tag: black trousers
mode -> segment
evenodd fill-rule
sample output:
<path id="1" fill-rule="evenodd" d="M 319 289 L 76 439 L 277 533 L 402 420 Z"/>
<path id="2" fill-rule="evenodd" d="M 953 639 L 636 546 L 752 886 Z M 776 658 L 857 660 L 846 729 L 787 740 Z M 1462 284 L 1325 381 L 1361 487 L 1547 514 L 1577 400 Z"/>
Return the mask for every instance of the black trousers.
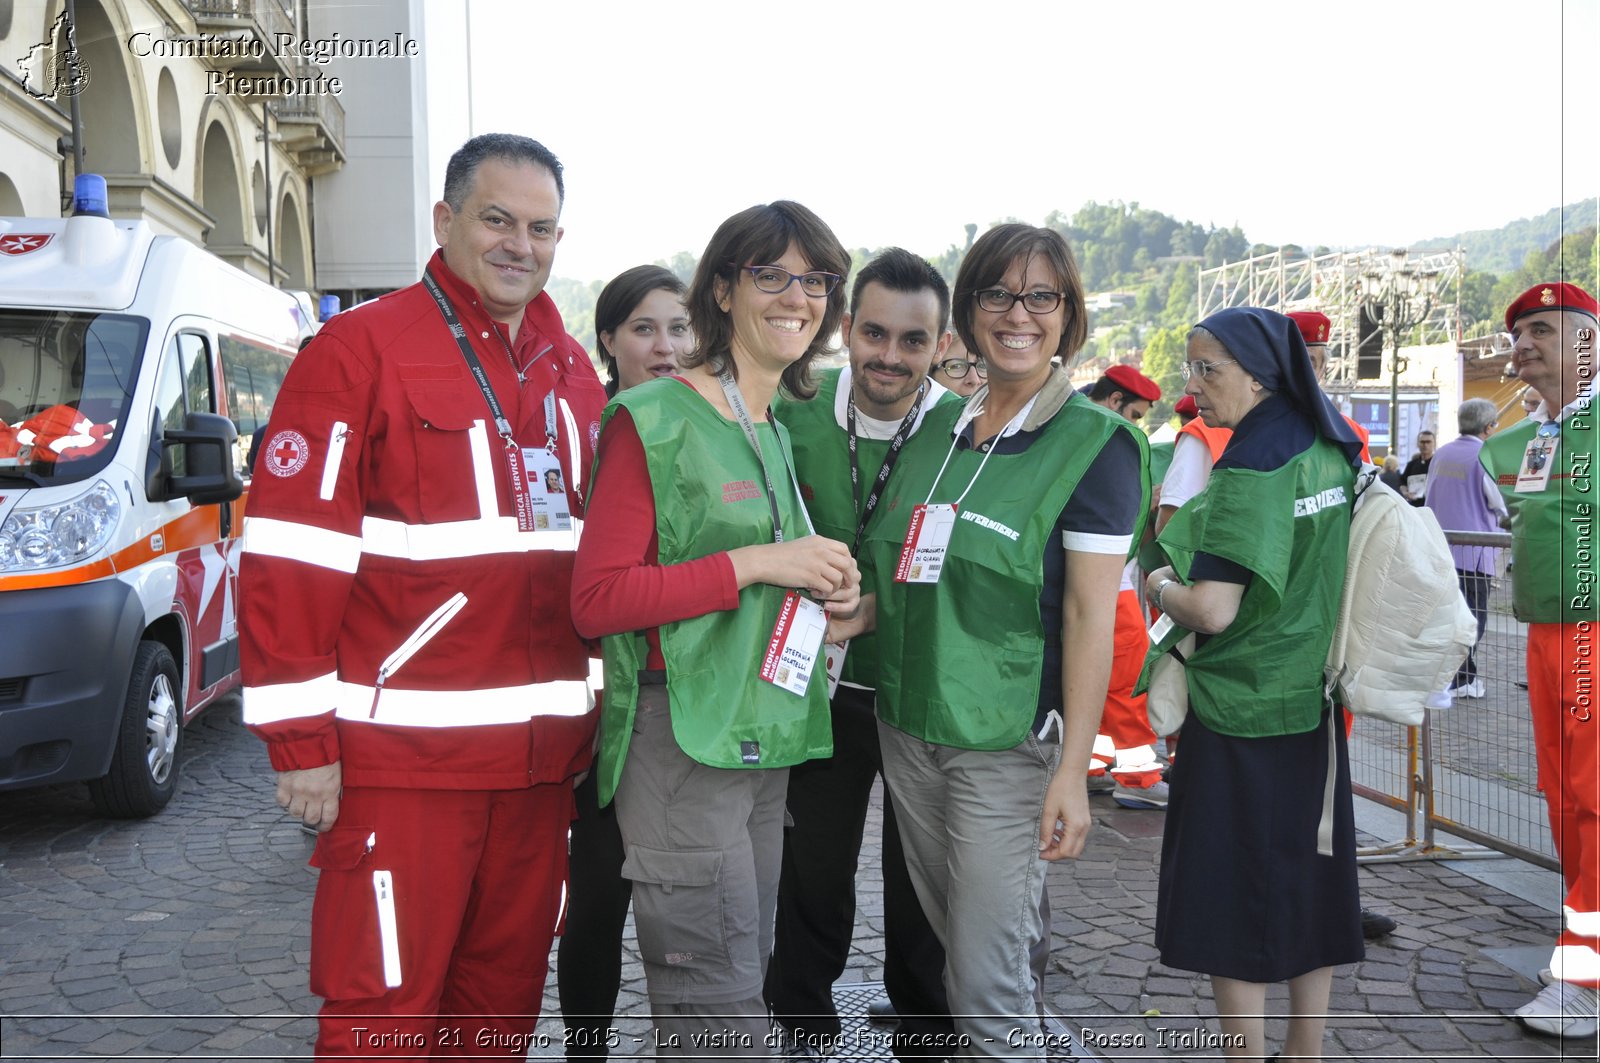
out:
<path id="1" fill-rule="evenodd" d="M 846 968 L 856 916 L 855 879 L 872 785 L 882 768 L 872 692 L 841 685 L 831 704 L 834 756 L 797 765 L 790 772 L 787 807 L 792 824 L 786 831 L 777 909 L 774 949 L 765 982 L 765 996 L 776 1018 L 795 1035 L 822 1041 L 838 1038 L 841 1026 L 832 1000 L 832 986 Z M 895 1055 L 900 1058 L 948 1055 L 947 1039 L 954 1033 L 943 986 L 944 952 L 924 914 L 906 870 L 891 795 L 885 792 L 882 857 L 886 990 L 901 1018 L 895 1039 Z"/>
<path id="2" fill-rule="evenodd" d="M 606 1059 L 613 1036 L 611 1032 L 620 985 L 624 928 L 631 899 L 632 883 L 621 875 L 625 851 L 613 806 L 599 808 L 596 776 L 592 773 L 575 790 L 577 813 L 570 835 L 568 907 L 564 932 L 558 946 L 557 979 L 559 1002 L 566 1029 L 566 1055 L 568 1059 Z"/>
<path id="3" fill-rule="evenodd" d="M 1486 573 L 1457 569 L 1458 582 L 1462 593 L 1477 623 L 1477 635 L 1473 646 L 1457 673 L 1454 685 L 1459 687 L 1471 682 L 1478 676 L 1475 660 L 1475 647 L 1482 639 L 1486 629 L 1488 602 L 1491 590 L 1491 576 Z"/>

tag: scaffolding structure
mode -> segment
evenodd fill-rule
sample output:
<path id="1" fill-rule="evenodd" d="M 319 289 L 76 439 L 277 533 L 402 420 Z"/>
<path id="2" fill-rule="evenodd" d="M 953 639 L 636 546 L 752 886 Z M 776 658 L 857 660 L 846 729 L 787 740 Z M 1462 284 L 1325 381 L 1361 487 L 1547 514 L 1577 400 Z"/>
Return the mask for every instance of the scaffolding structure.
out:
<path id="1" fill-rule="evenodd" d="M 1399 252 L 1370 248 L 1357 251 L 1333 252 L 1315 257 L 1285 249 L 1201 271 L 1198 277 L 1199 319 L 1230 306 L 1256 306 L 1284 312 L 1315 309 L 1329 316 L 1332 326 L 1323 383 L 1333 393 L 1349 392 L 1358 386 L 1358 350 L 1361 338 L 1363 276 L 1370 273 L 1380 277 L 1404 269 L 1436 274 L 1436 295 L 1428 314 L 1410 335 L 1406 346 L 1426 346 L 1459 341 L 1461 286 L 1465 272 L 1464 253 L 1461 249 L 1423 252 Z M 1388 374 L 1389 351 L 1382 350 L 1385 379 Z"/>

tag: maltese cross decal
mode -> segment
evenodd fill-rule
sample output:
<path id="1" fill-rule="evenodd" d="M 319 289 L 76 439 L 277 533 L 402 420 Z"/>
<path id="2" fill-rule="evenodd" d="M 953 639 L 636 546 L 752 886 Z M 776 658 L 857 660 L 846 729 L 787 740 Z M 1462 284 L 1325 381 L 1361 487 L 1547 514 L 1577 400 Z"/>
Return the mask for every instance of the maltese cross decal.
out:
<path id="1" fill-rule="evenodd" d="M 0 253 L 13 256 L 23 255 L 41 249 L 53 238 L 53 234 L 43 233 L 26 234 L 20 233 L 0 235 Z"/>

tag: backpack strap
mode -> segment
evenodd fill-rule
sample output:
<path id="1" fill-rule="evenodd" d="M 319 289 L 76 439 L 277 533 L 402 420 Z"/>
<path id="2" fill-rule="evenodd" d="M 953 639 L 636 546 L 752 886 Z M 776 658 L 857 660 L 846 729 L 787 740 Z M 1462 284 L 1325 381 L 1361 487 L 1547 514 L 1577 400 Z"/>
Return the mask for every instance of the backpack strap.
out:
<path id="1" fill-rule="evenodd" d="M 1327 769 L 1321 814 L 1317 831 L 1317 851 L 1319 855 L 1333 856 L 1333 808 L 1337 769 L 1337 751 L 1336 746 L 1339 711 L 1338 706 L 1330 703 L 1326 711 L 1329 720 Z"/>

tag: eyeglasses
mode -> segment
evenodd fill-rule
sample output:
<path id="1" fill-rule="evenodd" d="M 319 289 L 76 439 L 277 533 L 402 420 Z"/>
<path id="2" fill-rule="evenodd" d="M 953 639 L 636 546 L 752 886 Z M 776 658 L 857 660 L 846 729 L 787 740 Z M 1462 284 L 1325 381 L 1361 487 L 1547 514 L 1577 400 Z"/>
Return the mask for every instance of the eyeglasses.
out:
<path id="1" fill-rule="evenodd" d="M 1017 301 L 1021 301 L 1026 311 L 1033 314 L 1044 314 L 1054 311 L 1061 303 L 1064 297 L 1063 293 L 1051 291 L 1033 291 L 1018 294 L 1010 292 L 1003 288 L 992 288 L 974 292 L 978 306 L 985 311 L 996 313 L 1007 313 Z"/>
<path id="2" fill-rule="evenodd" d="M 979 380 L 987 378 L 987 369 L 984 363 L 960 357 L 951 357 L 935 365 L 934 369 L 941 371 L 950 378 L 957 379 L 965 377 L 969 371 L 975 372 Z"/>
<path id="3" fill-rule="evenodd" d="M 1184 361 L 1180 366 L 1182 378 L 1186 381 L 1197 375 L 1201 380 L 1208 380 L 1219 366 L 1230 364 L 1237 364 L 1235 360 L 1228 359 L 1208 363 L 1201 361 Z"/>
<path id="4" fill-rule="evenodd" d="M 808 297 L 823 298 L 831 294 L 843 279 L 839 274 L 822 271 L 813 271 L 802 274 L 794 274 L 775 265 L 739 267 L 744 271 L 750 273 L 757 290 L 770 294 L 778 294 L 787 290 L 790 285 L 798 281 L 802 291 Z"/>

